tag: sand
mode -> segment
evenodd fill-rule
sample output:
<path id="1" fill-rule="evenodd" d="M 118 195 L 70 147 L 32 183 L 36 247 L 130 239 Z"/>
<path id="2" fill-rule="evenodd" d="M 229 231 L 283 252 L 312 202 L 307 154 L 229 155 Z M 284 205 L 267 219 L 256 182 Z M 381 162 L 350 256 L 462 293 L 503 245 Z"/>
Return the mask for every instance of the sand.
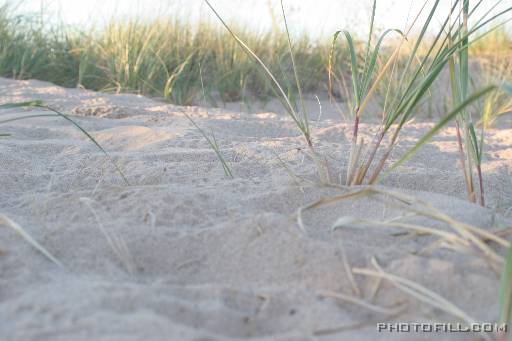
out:
<path id="1" fill-rule="evenodd" d="M 0 226 L 0 340 L 232 340 L 250 338 L 256 340 L 431 340 L 432 334 L 376 333 L 376 322 L 461 321 L 455 317 L 414 298 L 384 280 L 374 299 L 370 297 L 376 279 L 354 274 L 362 300 L 390 310 L 400 303 L 401 311 L 379 313 L 346 300 L 327 297 L 337 293 L 357 298 L 344 265 L 346 260 L 351 267 L 372 268 L 370 261 L 374 256 L 385 271 L 415 281 L 446 298 L 477 321 L 494 322 L 498 316 L 499 276 L 482 257 L 444 249 L 424 250 L 434 242 L 433 237 L 399 233 L 397 228 L 350 227 L 332 232 L 331 226 L 340 216 L 382 220 L 410 213 L 368 196 L 304 212 L 304 231 L 299 228 L 295 214 L 298 208 L 319 199 L 343 193 L 340 189 L 300 184 L 290 173 L 311 180 L 317 179 L 313 161 L 302 151 L 303 141 L 286 115 L 257 109 L 248 114 L 238 110 L 174 106 L 137 95 L 97 93 L 80 89 L 64 89 L 45 82 L 0 79 L 0 103 L 39 99 L 60 110 L 77 115 L 75 119 L 105 147 L 127 175 L 131 186 L 127 186 L 103 154 L 75 128 L 60 118 L 39 118 L 0 125 L 0 133 L 12 134 L 0 140 L 0 213 L 17 223 L 64 265 L 61 269 L 9 228 Z M 458 163 L 455 129 L 447 127 L 411 160 L 381 183 L 381 189 L 399 191 L 427 201 L 453 218 L 491 232 L 512 225 L 512 134 L 509 125 L 488 131 L 484 172 L 488 207 L 468 203 Z M 327 103 L 321 118 L 313 123 L 316 148 L 327 158 L 334 178 L 344 178 L 351 129 Z M 235 177 L 229 180 L 206 141 L 185 117 L 187 113 L 206 131 L 213 131 Z M 409 124 L 392 159 L 400 155 L 434 124 L 427 119 Z M 407 218 L 420 225 L 451 231 L 447 225 L 426 218 Z M 478 334 L 439 334 L 437 339 L 478 339 Z M 0 112 L 3 119 L 20 112 L 36 114 L 42 110 L 19 109 Z M 360 130 L 370 138 L 377 125 L 365 123 Z M 503 256 L 503 249 L 489 245 Z"/>

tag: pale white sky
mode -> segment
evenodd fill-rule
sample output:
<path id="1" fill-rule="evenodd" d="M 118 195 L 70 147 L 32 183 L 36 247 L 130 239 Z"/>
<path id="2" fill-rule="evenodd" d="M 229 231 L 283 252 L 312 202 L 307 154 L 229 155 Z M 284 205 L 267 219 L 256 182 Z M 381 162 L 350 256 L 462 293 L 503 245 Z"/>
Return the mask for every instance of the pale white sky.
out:
<path id="1" fill-rule="evenodd" d="M 178 15 L 191 20 L 201 17 L 214 19 L 212 15 L 203 0 L 22 0 L 24 10 L 38 11 L 43 7 L 45 14 L 55 19 L 61 19 L 64 23 L 84 25 L 100 25 L 113 17 L 119 18 L 136 16 L 147 18 Z M 356 32 L 364 31 L 368 25 L 371 9 L 372 0 L 284 0 L 290 27 L 295 31 L 307 30 L 313 34 L 320 34 L 330 36 L 336 29 L 349 28 Z M 236 20 L 255 29 L 266 29 L 270 27 L 272 22 L 270 13 L 272 8 L 278 19 L 281 20 L 280 4 L 279 0 L 210 0 L 219 13 L 229 20 Z M 380 28 L 396 28 L 403 29 L 409 19 L 416 14 L 423 4 L 425 0 L 377 0 L 377 23 Z M 452 0 L 441 0 L 442 8 L 448 9 Z M 504 0 L 501 8 L 512 5 L 512 0 Z M 5 1 L 12 2 L 17 2 L 21 0 L 0 0 L 0 4 Z M 497 0 L 485 0 L 489 5 Z"/>

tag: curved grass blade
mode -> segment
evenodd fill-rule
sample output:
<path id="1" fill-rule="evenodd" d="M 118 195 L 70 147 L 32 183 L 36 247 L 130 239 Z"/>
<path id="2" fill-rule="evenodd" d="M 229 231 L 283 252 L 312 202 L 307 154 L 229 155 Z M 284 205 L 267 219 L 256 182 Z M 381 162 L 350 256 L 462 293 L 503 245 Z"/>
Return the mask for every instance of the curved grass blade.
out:
<path id="1" fill-rule="evenodd" d="M 341 33 L 343 33 L 347 42 L 348 48 L 350 55 L 352 80 L 353 88 L 355 103 L 355 110 L 357 113 L 359 108 L 361 99 L 360 94 L 361 93 L 360 89 L 359 78 L 358 60 L 356 51 L 351 34 L 345 30 L 341 31 L 341 30 L 334 33 L 332 41 L 329 56 L 329 89 L 332 90 L 332 67 L 334 60 L 334 54 L 335 44 L 338 37 Z"/>
<path id="2" fill-rule="evenodd" d="M 55 113 L 69 122 L 77 128 L 93 142 L 104 154 L 114 166 L 123 179 L 126 185 L 130 185 L 129 181 L 116 162 L 112 158 L 110 155 L 88 132 L 72 119 L 67 115 L 60 112 L 48 106 L 44 105 L 39 105 L 35 106 L 38 107 L 49 110 Z"/>
<path id="3" fill-rule="evenodd" d="M 210 146 L 214 151 L 223 168 L 225 175 L 230 178 L 233 178 L 233 174 L 230 168 L 224 158 L 222 154 L 219 146 L 213 132 L 211 132 L 211 137 L 207 135 L 207 133 L 193 120 L 191 116 L 184 112 L 183 113 L 184 115 L 201 134 L 205 139 Z M 206 94 L 204 85 L 201 65 L 199 65 L 199 70 L 201 86 L 204 103 L 206 106 Z"/>
<path id="4" fill-rule="evenodd" d="M 364 79 L 368 78 L 370 73 L 368 65 L 373 35 L 375 18 L 376 12 L 376 8 L 377 0 L 373 1 L 372 9 L 372 13 L 370 23 L 370 28 L 366 45 L 365 59 L 364 64 L 364 70 L 362 75 L 361 84 L 365 83 Z"/>
<path id="5" fill-rule="evenodd" d="M 368 64 L 365 77 L 363 77 L 362 88 L 365 93 L 367 92 L 370 85 L 372 75 L 373 75 L 378 57 L 380 52 L 380 49 L 384 39 L 389 33 L 396 32 L 404 38 L 405 36 L 401 30 L 397 29 L 389 29 L 384 31 L 378 40 Z"/>
<path id="6" fill-rule="evenodd" d="M 184 115 L 202 135 L 216 154 L 222 166 L 226 176 L 232 178 L 233 178 L 233 175 L 231 170 L 224 158 L 220 150 L 220 148 L 218 144 L 214 135 L 212 133 L 212 138 L 209 137 L 205 132 L 187 113 L 183 112 Z"/>
<path id="7" fill-rule="evenodd" d="M 280 99 L 288 113 L 301 131 L 307 137 L 305 125 L 297 114 L 286 92 L 267 66 L 246 43 L 234 32 L 210 3 L 208 0 L 204 0 L 205 2 L 226 29 L 235 40 L 249 56 L 255 60 L 262 68 L 265 74 L 269 79 L 272 83 L 273 87 L 280 96 Z"/>
<path id="8" fill-rule="evenodd" d="M 55 114 L 43 114 L 31 115 L 0 121 L 0 124 L 14 121 L 32 118 L 41 117 L 61 117 L 69 122 L 77 128 L 92 142 L 100 149 L 114 166 L 119 174 L 120 174 L 126 185 L 130 185 L 130 184 L 126 177 L 116 162 L 112 159 L 110 155 L 88 132 L 75 121 L 65 114 L 60 112 L 59 111 L 48 106 L 44 105 L 42 101 L 36 100 L 38 101 L 32 101 L 16 103 L 11 103 L 5 104 L 0 106 L 0 109 L 8 109 L 26 107 L 41 108 L 52 112 Z"/>

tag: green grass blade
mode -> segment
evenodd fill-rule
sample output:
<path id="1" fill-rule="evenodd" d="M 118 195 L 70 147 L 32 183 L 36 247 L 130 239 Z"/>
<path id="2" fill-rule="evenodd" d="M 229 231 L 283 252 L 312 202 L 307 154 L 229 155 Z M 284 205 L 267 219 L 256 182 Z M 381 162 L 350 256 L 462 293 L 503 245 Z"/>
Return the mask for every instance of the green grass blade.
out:
<path id="1" fill-rule="evenodd" d="M 463 37 L 461 42 L 462 48 L 459 54 L 460 66 L 460 81 L 461 99 L 465 99 L 468 95 L 469 81 L 469 61 L 468 46 L 469 42 L 468 31 L 468 24 L 469 4 L 469 0 L 463 0 L 463 14 L 462 35 Z"/>
<path id="2" fill-rule="evenodd" d="M 328 61 L 328 85 L 329 93 L 330 97 L 332 95 L 333 81 L 332 82 L 334 59 L 334 53 L 336 45 L 336 42 L 339 35 L 343 31 L 336 31 L 333 36 L 330 47 Z"/>
<path id="3" fill-rule="evenodd" d="M 402 127 L 412 114 L 414 111 L 416 106 L 428 91 L 431 86 L 441 72 L 445 65 L 445 63 L 439 63 L 436 67 L 427 74 L 421 81 L 419 85 L 413 88 L 408 88 L 407 93 L 404 93 L 399 106 L 390 114 L 386 117 L 386 121 L 384 127 L 385 132 L 389 130 L 392 125 L 396 122 L 400 115 L 402 116 L 400 127 Z"/>
<path id="4" fill-rule="evenodd" d="M 342 31 L 345 37 L 347 42 L 350 55 L 351 69 L 351 75 L 353 87 L 355 103 L 356 107 L 356 112 L 358 112 L 361 102 L 361 87 L 359 81 L 360 76 L 359 73 L 358 63 L 357 52 L 355 48 L 351 34 L 347 31 Z"/>
<path id="5" fill-rule="evenodd" d="M 478 31 L 489 23 L 509 12 L 512 11 L 512 6 L 511 6 L 499 12 L 486 20 L 482 22 L 479 21 L 478 24 L 473 27 L 470 31 L 470 33 L 473 33 Z M 502 24 L 503 24 L 510 21 L 510 19 L 508 19 L 501 23 Z"/>
<path id="6" fill-rule="evenodd" d="M 415 146 L 407 151 L 407 152 L 402 158 L 397 161 L 384 173 L 383 177 L 385 177 L 399 166 L 408 160 L 427 142 L 441 129 L 450 121 L 453 119 L 470 104 L 494 90 L 495 90 L 495 86 L 489 86 L 474 93 L 470 96 L 452 111 L 440 120 L 437 125 L 433 128 L 417 142 Z"/>
<path id="7" fill-rule="evenodd" d="M 428 29 L 436 11 L 439 4 L 440 0 L 436 0 L 425 22 L 422 27 L 421 31 L 411 52 L 408 59 L 405 67 L 402 73 L 400 84 L 401 84 L 405 81 L 405 77 L 409 72 L 411 66 L 416 57 L 419 48 Z"/>
<path id="8" fill-rule="evenodd" d="M 0 106 L 0 110 L 3 109 L 10 109 L 17 108 L 30 107 L 39 106 L 43 104 L 43 102 L 39 100 L 33 100 L 35 101 L 30 101 L 15 103 L 9 103 L 1 105 Z"/>
<path id="9" fill-rule="evenodd" d="M 82 132 L 87 138 L 97 146 L 109 160 L 114 166 L 119 174 L 120 174 L 126 185 L 130 185 L 130 184 L 125 175 L 116 162 L 112 158 L 108 152 L 83 128 L 75 121 L 67 115 L 56 110 L 48 106 L 44 105 L 37 105 L 36 107 L 44 108 L 53 112 L 69 122 Z"/>
<path id="10" fill-rule="evenodd" d="M 481 156 L 479 142 L 477 138 L 473 123 L 469 123 L 468 128 L 470 134 L 470 138 L 471 148 L 469 148 L 475 161 L 477 165 L 481 165 Z"/>
<path id="11" fill-rule="evenodd" d="M 374 25 L 376 12 L 376 5 L 377 1 L 375 0 L 373 2 L 372 9 L 372 13 L 370 23 L 370 27 L 368 37 L 366 44 L 366 48 L 363 72 L 361 76 L 360 84 L 365 84 L 365 79 L 366 79 L 370 78 L 369 65 L 368 66 L 369 61 L 371 46 L 372 38 L 374 29 Z M 361 98 L 364 94 L 360 94 Z M 364 91 L 363 88 L 362 91 Z"/>
<path id="12" fill-rule="evenodd" d="M 213 138 L 210 138 L 202 128 L 193 120 L 191 116 L 184 112 L 185 117 L 191 122 L 194 127 L 198 130 L 208 143 L 212 149 L 213 149 L 222 165 L 222 166 L 227 177 L 233 178 L 233 176 L 232 172 L 230 168 L 227 164 L 220 150 L 214 135 L 213 136 L 212 134 Z"/>
<path id="13" fill-rule="evenodd" d="M 281 0 L 281 7 L 285 28 L 289 51 L 292 63 L 292 66 L 295 80 L 303 115 L 302 120 L 305 129 L 305 133 L 309 136 L 310 132 L 309 131 L 309 127 L 308 116 L 303 96 L 301 83 L 299 78 L 296 64 L 293 50 L 290 35 L 286 16 L 284 8 L 283 0 Z"/>
<path id="14" fill-rule="evenodd" d="M 353 39 L 351 35 L 347 30 L 340 31 L 335 32 L 332 39 L 330 51 L 329 56 L 329 89 L 332 90 L 332 77 L 334 58 L 334 54 L 335 46 L 337 39 L 342 32 L 345 37 L 347 43 L 348 49 L 350 55 L 351 77 L 352 83 L 355 108 L 354 109 L 357 113 L 361 103 L 361 96 L 360 75 L 359 71 L 358 62 L 357 52 L 354 45 Z"/>
<path id="15" fill-rule="evenodd" d="M 223 168 L 224 172 L 227 177 L 233 178 L 233 174 L 230 168 L 224 158 L 220 150 L 220 148 L 212 131 L 211 135 L 211 139 L 205 132 L 192 118 L 192 117 L 185 113 L 184 114 L 186 117 L 202 135 L 214 151 Z M 202 69 L 200 64 L 199 66 L 199 70 L 201 86 L 203 99 L 206 106 L 206 95 L 203 78 Z"/>
<path id="16" fill-rule="evenodd" d="M 508 251 L 506 261 L 501 277 L 500 293 L 499 296 L 500 308 L 499 319 L 500 323 L 512 324 L 512 245 Z"/>
<path id="17" fill-rule="evenodd" d="M 373 75 L 382 44 L 386 36 L 391 33 L 394 32 L 398 33 L 400 36 L 404 37 L 403 31 L 396 29 L 389 29 L 384 31 L 380 37 L 369 60 L 367 68 L 365 74 L 365 76 L 362 81 L 362 86 L 363 96 L 368 91 L 370 84 L 372 75 Z"/>
<path id="18" fill-rule="evenodd" d="M 234 32 L 210 3 L 208 0 L 204 0 L 208 6 L 226 29 L 235 40 L 242 48 L 245 52 L 247 54 L 257 62 L 263 70 L 265 74 L 270 80 L 275 88 L 277 92 L 280 96 L 281 101 L 284 103 L 284 106 L 287 111 L 296 124 L 303 133 L 306 134 L 305 127 L 301 121 L 288 97 L 288 95 L 267 66 L 246 43 Z"/>

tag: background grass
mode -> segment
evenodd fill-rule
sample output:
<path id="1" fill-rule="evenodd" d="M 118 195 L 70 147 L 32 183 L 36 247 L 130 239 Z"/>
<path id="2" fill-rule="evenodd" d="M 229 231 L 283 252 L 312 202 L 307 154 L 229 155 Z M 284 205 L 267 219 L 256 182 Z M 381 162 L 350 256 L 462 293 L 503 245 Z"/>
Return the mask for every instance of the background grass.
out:
<path id="1" fill-rule="evenodd" d="M 173 18 L 162 18 L 151 20 L 113 20 L 101 28 L 84 29 L 56 24 L 48 25 L 40 14 L 19 15 L 12 6 L 0 5 L 0 76 L 18 79 L 39 79 L 67 87 L 79 86 L 98 91 L 129 92 L 161 97 L 178 104 L 197 104 L 203 102 L 199 68 L 202 69 L 206 97 L 214 105 L 232 101 L 268 101 L 277 95 L 257 65 L 240 48 L 228 32 L 215 22 L 203 21 L 192 23 Z M 256 32 L 235 24 L 229 25 L 265 63 L 282 84 L 292 100 L 298 98 L 285 29 L 265 32 Z M 328 64 L 331 39 L 318 40 L 303 33 L 293 37 L 292 49 L 304 93 L 326 93 L 328 86 Z M 484 78 L 496 78 L 496 71 L 489 67 L 498 57 L 500 61 L 512 60 L 512 39 L 504 30 L 500 30 L 471 46 L 470 55 L 481 67 Z M 338 46 L 333 57 L 337 62 L 332 74 L 338 85 L 347 80 L 348 88 L 334 87 L 334 94 L 345 99 L 350 98 L 350 59 L 346 46 Z M 377 71 L 393 50 L 393 39 L 388 39 L 382 49 L 377 65 Z M 501 82 L 512 82 L 512 67 L 502 65 L 499 75 Z M 366 37 L 354 36 L 355 47 L 364 58 Z M 406 66 L 407 53 L 397 59 L 397 68 Z M 494 121 L 489 117 L 486 124 Z"/>
<path id="2" fill-rule="evenodd" d="M 0 9 L 0 76 L 21 79 L 38 79 L 69 87 L 81 86 L 89 89 L 102 91 L 133 92 L 162 97 L 179 104 L 189 104 L 200 101 L 202 97 L 199 70 L 201 64 L 206 92 L 210 101 L 268 100 L 274 96 L 272 88 L 255 64 L 246 55 L 228 33 L 215 23 L 203 21 L 194 24 L 173 18 L 144 21 L 135 19 L 122 21 L 111 21 L 101 29 L 80 30 L 80 28 L 60 25 L 45 26 L 44 20 L 38 15 L 17 15 L 11 6 L 3 5 Z M 239 26 L 234 26 L 237 32 L 269 66 L 272 72 L 284 80 L 285 84 L 290 90 L 295 81 L 290 63 L 287 38 L 285 32 L 253 32 Z M 313 42 L 309 36 L 302 34 L 294 43 L 293 48 L 299 71 L 304 81 L 304 91 L 319 90 L 325 83 L 329 43 Z"/>

